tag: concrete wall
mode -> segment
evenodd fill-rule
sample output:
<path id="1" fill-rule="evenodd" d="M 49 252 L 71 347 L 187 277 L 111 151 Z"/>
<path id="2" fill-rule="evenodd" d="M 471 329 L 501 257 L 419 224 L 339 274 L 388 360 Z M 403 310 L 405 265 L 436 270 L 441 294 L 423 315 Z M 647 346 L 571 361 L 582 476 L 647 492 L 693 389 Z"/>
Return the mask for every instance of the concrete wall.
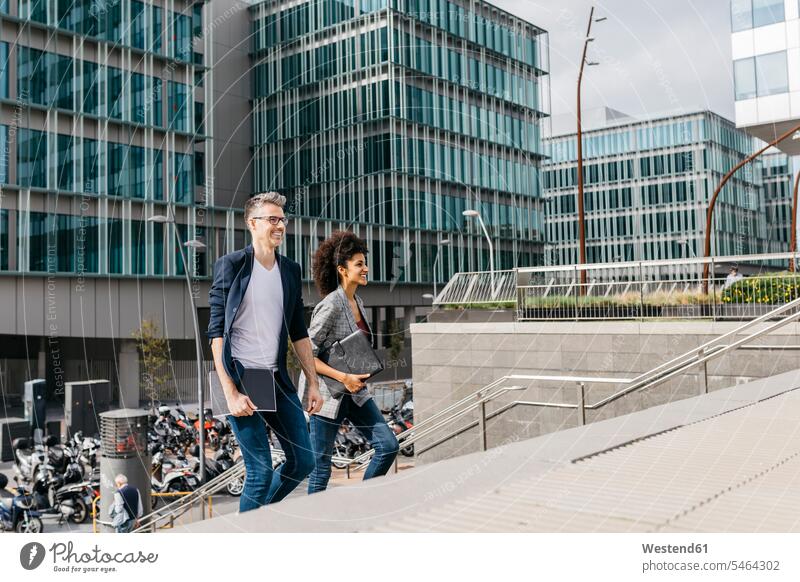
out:
<path id="1" fill-rule="evenodd" d="M 476 323 L 425 323 L 411 326 L 415 411 L 417 423 L 500 377 L 510 374 L 553 375 L 586 375 L 594 377 L 632 378 L 741 325 L 730 322 L 603 322 Z M 711 391 L 798 368 L 799 350 L 738 350 L 708 362 L 708 386 Z M 518 406 L 487 422 L 488 447 L 580 425 L 576 410 Z M 646 391 L 630 394 L 597 411 L 587 411 L 587 422 L 620 415 L 703 393 L 701 378 L 696 370 Z M 513 400 L 578 403 L 578 391 L 575 382 L 514 380 L 507 385 L 522 385 L 526 389 L 507 394 L 486 405 L 488 413 Z M 475 421 L 477 414 L 422 442 L 418 447 L 419 462 L 426 463 L 479 450 L 478 430 L 474 428 L 426 452 L 421 450 L 456 428 Z M 762 345 L 800 345 L 800 324 L 791 324 L 755 342 Z M 587 403 L 591 404 L 619 390 L 617 385 L 587 386 Z"/>

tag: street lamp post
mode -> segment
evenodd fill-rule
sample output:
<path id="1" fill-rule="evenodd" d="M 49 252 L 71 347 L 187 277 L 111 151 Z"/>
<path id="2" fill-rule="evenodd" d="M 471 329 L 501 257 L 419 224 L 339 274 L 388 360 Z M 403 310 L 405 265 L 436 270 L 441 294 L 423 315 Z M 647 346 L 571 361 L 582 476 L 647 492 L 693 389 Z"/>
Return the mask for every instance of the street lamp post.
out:
<path id="1" fill-rule="evenodd" d="M 195 340 L 196 354 L 199 433 L 199 479 L 202 484 L 205 479 L 205 457 L 204 410 L 202 348 L 197 313 L 187 261 L 182 247 L 201 249 L 205 248 L 205 244 L 195 239 L 188 240 L 184 243 L 181 241 L 174 215 L 168 207 L 168 216 L 156 215 L 149 217 L 148 221 L 159 223 L 172 223 L 175 239 L 183 267 L 189 296 Z M 204 519 L 204 511 L 201 510 L 201 515 Z"/>
<path id="2" fill-rule="evenodd" d="M 480 213 L 476 210 L 472 209 L 467 209 L 462 212 L 463 216 L 468 217 L 476 217 L 478 220 L 487 241 L 489 249 L 490 274 L 492 293 L 492 297 L 494 297 L 496 292 L 495 287 L 495 274 L 494 257 L 493 244 L 491 238 Z"/>
<path id="3" fill-rule="evenodd" d="M 721 180 L 710 199 L 707 214 L 704 251 L 704 256 L 707 260 L 711 254 L 711 237 L 713 213 L 717 199 L 722 189 L 727 182 L 739 169 L 759 156 L 765 151 L 783 141 L 793 135 L 800 130 L 800 123 L 773 140 L 757 151 L 735 165 Z M 708 294 L 709 278 L 709 262 L 705 262 L 703 270 L 703 293 Z"/>
<path id="4" fill-rule="evenodd" d="M 437 267 L 439 259 L 442 246 L 449 245 L 451 239 L 445 238 L 438 241 L 437 250 L 435 258 L 433 265 L 433 296 L 436 297 L 438 293 L 437 292 Z"/>
<path id="5" fill-rule="evenodd" d="M 795 272 L 795 258 L 797 238 L 797 217 L 798 195 L 798 186 L 800 183 L 800 171 L 798 171 L 794 182 L 792 207 L 791 212 L 791 223 L 790 246 L 790 251 L 793 255 L 789 260 L 789 272 Z"/>
<path id="6" fill-rule="evenodd" d="M 594 66 L 599 63 L 587 61 L 586 57 L 588 46 L 594 39 L 590 37 L 592 23 L 606 20 L 606 17 L 594 19 L 594 7 L 591 7 L 584 45 L 582 54 L 577 84 L 577 162 L 578 198 L 577 202 L 578 214 L 579 248 L 579 260 L 581 265 L 586 265 L 585 220 L 582 139 L 581 94 L 584 65 Z M 580 269 L 581 294 L 585 293 L 586 275 L 586 270 Z"/>

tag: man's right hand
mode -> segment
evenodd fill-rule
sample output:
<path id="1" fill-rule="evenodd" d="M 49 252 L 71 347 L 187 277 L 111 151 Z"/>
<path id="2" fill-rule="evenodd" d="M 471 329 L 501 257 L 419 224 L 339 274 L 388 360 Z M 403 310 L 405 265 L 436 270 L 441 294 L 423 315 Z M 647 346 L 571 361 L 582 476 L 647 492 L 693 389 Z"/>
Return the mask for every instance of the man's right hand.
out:
<path id="1" fill-rule="evenodd" d="M 251 416 L 256 409 L 256 407 L 247 395 L 243 394 L 236 389 L 234 392 L 225 394 L 228 407 L 230 413 L 235 416 Z"/>
<path id="2" fill-rule="evenodd" d="M 363 381 L 369 378 L 370 374 L 345 374 L 341 382 L 342 382 L 349 392 L 355 393 L 361 390 L 365 385 Z"/>

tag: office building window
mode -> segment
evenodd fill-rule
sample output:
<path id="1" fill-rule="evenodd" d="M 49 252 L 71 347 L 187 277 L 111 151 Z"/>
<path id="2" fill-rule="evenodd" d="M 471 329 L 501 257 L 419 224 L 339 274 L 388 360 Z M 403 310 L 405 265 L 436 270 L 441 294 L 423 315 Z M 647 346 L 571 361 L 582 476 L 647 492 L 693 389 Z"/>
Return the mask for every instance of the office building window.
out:
<path id="1" fill-rule="evenodd" d="M 11 153 L 9 149 L 8 136 L 8 127 L 4 125 L 0 125 L 0 184 L 8 184 L 8 164 Z"/>
<path id="2" fill-rule="evenodd" d="M 756 87 L 755 64 L 753 57 L 734 61 L 734 72 L 735 100 L 742 100 L 756 97 Z"/>
<path id="3" fill-rule="evenodd" d="M 168 82 L 169 92 L 169 128 L 174 131 L 187 132 L 189 127 L 188 117 L 190 108 L 189 103 L 189 93 L 187 85 L 170 81 Z"/>
<path id="4" fill-rule="evenodd" d="M 9 63 L 8 61 L 9 57 L 8 43 L 0 42 L 0 97 L 4 98 L 8 98 L 9 94 L 9 79 L 8 75 Z"/>
<path id="5" fill-rule="evenodd" d="M 752 6 L 753 26 L 758 27 L 784 21 L 784 0 L 753 0 Z"/>
<path id="6" fill-rule="evenodd" d="M 121 274 L 123 271 L 123 254 L 124 250 L 123 243 L 123 223 L 122 219 L 117 219 L 111 218 L 106 221 L 107 226 L 108 248 L 108 272 L 112 274 Z"/>
<path id="7" fill-rule="evenodd" d="M 764 96 L 788 92 L 788 83 L 787 60 L 785 51 L 763 55 L 755 57 L 757 85 L 757 93 L 759 97 Z"/>
<path id="8" fill-rule="evenodd" d="M 172 155 L 173 161 L 173 175 L 174 190 L 173 201 L 183 203 L 189 203 L 193 201 L 192 193 L 193 187 L 192 173 L 193 163 L 192 154 L 175 153 Z"/>
<path id="9" fill-rule="evenodd" d="M 17 156 L 17 164 L 18 182 L 21 187 L 32 187 L 45 188 L 47 184 L 47 134 L 39 131 L 23 128 L 18 131 Z"/>
<path id="10" fill-rule="evenodd" d="M 30 212 L 28 216 L 29 220 L 29 270 L 33 272 L 43 272 L 48 271 L 48 243 L 49 235 L 52 230 L 50 226 L 47 213 L 39 212 Z M 17 214 L 21 218 L 25 215 L 22 213 Z M 21 230 L 18 235 L 18 240 L 22 235 Z"/>
<path id="11" fill-rule="evenodd" d="M 9 211 L 5 209 L 0 209 L 0 270 L 7 271 L 9 267 Z"/>
<path id="12" fill-rule="evenodd" d="M 732 32 L 735 32 L 753 28 L 752 0 L 731 0 L 731 24 Z"/>
<path id="13" fill-rule="evenodd" d="M 132 251 L 132 274 L 146 274 L 146 253 L 147 253 L 145 228 L 147 223 L 139 220 L 130 220 L 130 228 Z"/>

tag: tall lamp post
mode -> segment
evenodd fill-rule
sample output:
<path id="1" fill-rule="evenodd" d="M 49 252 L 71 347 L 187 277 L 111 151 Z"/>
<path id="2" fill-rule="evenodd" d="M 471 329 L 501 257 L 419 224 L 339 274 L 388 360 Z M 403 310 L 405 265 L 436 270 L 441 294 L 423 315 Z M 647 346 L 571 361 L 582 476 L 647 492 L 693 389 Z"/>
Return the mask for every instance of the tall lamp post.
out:
<path id="1" fill-rule="evenodd" d="M 433 265 L 433 294 L 434 298 L 438 295 L 437 288 L 437 267 L 441 251 L 441 247 L 445 246 L 450 244 L 450 238 L 443 238 L 438 241 L 437 250 L 435 258 Z"/>
<path id="2" fill-rule="evenodd" d="M 204 408 L 202 350 L 197 313 L 187 261 L 183 250 L 184 246 L 197 249 L 205 248 L 205 244 L 195 239 L 184 242 L 181 241 L 174 215 L 169 208 L 167 216 L 161 215 L 150 216 L 147 220 L 156 223 L 172 223 L 176 243 L 185 274 L 190 303 L 195 339 L 197 375 L 198 412 L 199 426 L 199 479 L 202 484 L 205 479 L 205 459 Z M 204 511 L 200 511 L 203 518 L 204 518 Z"/>
<path id="3" fill-rule="evenodd" d="M 783 141 L 793 135 L 800 130 L 800 123 L 788 131 L 773 140 L 757 151 L 735 165 L 722 179 L 716 188 L 709 202 L 707 214 L 704 252 L 704 256 L 707 260 L 711 254 L 711 237 L 713 213 L 717 199 L 722 189 L 727 182 L 739 169 L 759 156 L 765 151 Z M 703 272 L 703 293 L 707 295 L 709 283 L 709 262 L 705 262 Z"/>
<path id="4" fill-rule="evenodd" d="M 789 260 L 789 271 L 794 273 L 796 268 L 795 263 L 795 258 L 797 238 L 797 217 L 798 195 L 798 187 L 800 184 L 800 171 L 798 171 L 794 182 L 793 195 L 793 199 L 791 211 L 791 223 L 790 246 L 790 251 L 793 255 Z"/>
<path id="5" fill-rule="evenodd" d="M 487 241 L 489 248 L 490 276 L 491 280 L 492 296 L 493 298 L 495 295 L 495 272 L 494 257 L 493 244 L 491 238 L 480 213 L 476 210 L 472 209 L 467 209 L 462 212 L 463 216 L 468 217 L 476 217 L 478 220 Z"/>
<path id="6" fill-rule="evenodd" d="M 584 200 L 583 162 L 582 141 L 581 94 L 584 65 L 595 66 L 599 63 L 587 61 L 586 57 L 588 46 L 594 39 L 590 37 L 592 23 L 604 21 L 607 17 L 593 19 L 594 7 L 591 7 L 577 83 L 577 164 L 578 198 L 577 202 L 578 214 L 579 248 L 579 259 L 581 265 L 586 265 L 585 219 Z M 581 289 L 581 295 L 585 291 L 584 287 L 586 283 L 586 271 L 581 269 L 580 273 Z"/>

